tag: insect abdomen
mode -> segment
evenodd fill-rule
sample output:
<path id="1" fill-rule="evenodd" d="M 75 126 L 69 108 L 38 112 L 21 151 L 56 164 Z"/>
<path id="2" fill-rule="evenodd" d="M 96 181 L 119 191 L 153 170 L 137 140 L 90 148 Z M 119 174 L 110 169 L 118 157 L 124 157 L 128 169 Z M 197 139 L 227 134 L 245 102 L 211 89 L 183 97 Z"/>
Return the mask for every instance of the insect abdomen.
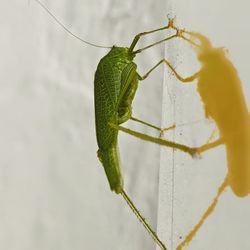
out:
<path id="1" fill-rule="evenodd" d="M 229 184 L 235 194 L 239 197 L 244 197 L 250 194 L 250 151 L 249 153 L 250 145 L 250 122 L 241 125 L 238 129 L 234 136 L 229 137 L 226 142 L 227 157 L 228 163 L 228 178 Z M 233 130 L 231 134 L 234 134 Z"/>
<path id="2" fill-rule="evenodd" d="M 106 151 L 102 151 L 100 148 L 98 151 L 98 157 L 103 165 L 109 182 L 110 188 L 111 190 L 116 192 L 117 193 L 121 193 L 121 192 L 123 188 L 123 178 L 121 173 L 120 164 L 120 160 L 119 151 L 117 145 L 115 144 L 107 149 Z"/>

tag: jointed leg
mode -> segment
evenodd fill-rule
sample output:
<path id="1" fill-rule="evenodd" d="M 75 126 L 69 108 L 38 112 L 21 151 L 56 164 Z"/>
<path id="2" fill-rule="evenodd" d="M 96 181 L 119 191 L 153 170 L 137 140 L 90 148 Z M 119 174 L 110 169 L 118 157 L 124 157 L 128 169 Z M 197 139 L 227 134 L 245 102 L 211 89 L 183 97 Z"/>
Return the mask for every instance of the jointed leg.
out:
<path id="1" fill-rule="evenodd" d="M 163 137 L 165 132 L 169 130 L 174 129 L 176 128 L 176 124 L 173 124 L 172 126 L 164 128 L 161 129 L 160 134 L 160 138 L 162 138 Z"/>
<path id="2" fill-rule="evenodd" d="M 159 41 L 144 47 L 139 49 L 135 51 L 132 52 L 135 54 L 137 54 L 145 50 L 157 45 L 172 39 L 175 38 L 179 37 L 178 31 L 177 30 L 176 34 L 173 35 L 169 37 L 163 39 Z"/>
<path id="3" fill-rule="evenodd" d="M 143 140 L 149 141 L 160 145 L 173 148 L 178 149 L 184 152 L 188 153 L 193 157 L 197 155 L 197 150 L 196 148 L 192 148 L 188 146 L 170 141 L 165 140 L 160 138 L 150 136 L 133 130 L 126 128 L 122 126 L 111 123 L 108 124 L 113 128 L 134 136 Z"/>
<path id="4" fill-rule="evenodd" d="M 153 70 L 154 70 L 160 65 L 163 63 L 165 63 L 171 70 L 175 75 L 179 81 L 183 82 L 184 83 L 191 82 L 196 79 L 199 75 L 199 72 L 196 73 L 191 76 L 187 77 L 185 77 L 185 78 L 179 75 L 174 68 L 166 59 L 162 59 L 144 75 L 142 76 L 138 75 L 139 79 L 139 80 L 143 80 L 147 78 Z"/>
<path id="5" fill-rule="evenodd" d="M 174 24 L 175 18 L 171 19 L 169 19 L 169 21 L 168 25 L 160 28 L 145 32 L 140 33 L 135 36 L 130 46 L 129 51 L 131 53 L 136 54 L 141 52 L 147 49 L 157 45 L 173 38 L 178 37 L 197 47 L 201 47 L 199 45 L 195 43 L 192 39 L 188 38 L 182 34 L 185 33 L 190 35 L 194 34 L 194 33 L 186 31 L 187 30 L 177 28 Z M 168 30 L 166 29 L 172 29 L 176 31 L 176 34 L 173 35 L 167 38 L 163 39 L 159 41 L 137 50 L 134 51 L 134 49 L 136 45 L 141 37 L 156 32 L 164 30 Z"/>
<path id="6" fill-rule="evenodd" d="M 113 127 L 124 132 L 145 140 L 146 140 L 162 145 L 170 147 L 176 148 L 185 152 L 191 153 L 190 152 L 192 151 L 194 154 L 190 153 L 192 154 L 193 157 L 196 153 L 200 154 L 206 151 L 216 147 L 225 143 L 223 139 L 221 138 L 213 142 L 204 144 L 204 145 L 195 148 L 191 148 L 187 146 L 158 138 L 149 136 L 120 126 L 114 125 L 110 125 Z M 172 129 L 176 128 L 175 124 L 167 128 L 161 128 L 143 121 L 133 117 L 131 117 L 131 120 L 138 122 L 153 128 L 160 131 L 161 135 L 166 131 Z M 189 152 L 189 151 L 190 148 L 192 150 Z"/>
<path id="7" fill-rule="evenodd" d="M 140 33 L 135 36 L 131 45 L 130 46 L 129 51 L 132 53 L 139 53 L 144 50 L 151 47 L 168 40 L 178 36 L 178 30 L 174 25 L 174 19 L 170 19 L 168 25 L 160 28 L 145 32 Z M 173 36 L 166 39 L 161 40 L 148 46 L 138 50 L 134 51 L 133 51 L 137 43 L 142 36 L 150 34 L 156 32 L 169 29 L 172 28 L 176 30 L 177 31 L 176 35 Z"/>
<path id="8" fill-rule="evenodd" d="M 148 231 L 151 236 L 156 243 L 157 243 L 161 250 L 168 250 L 164 244 L 159 238 L 157 234 L 153 231 L 150 225 L 146 222 L 145 218 L 141 215 L 140 211 L 136 208 L 134 204 L 130 198 L 123 189 L 121 193 L 121 194 L 128 205 L 139 220 L 147 231 Z"/>
<path id="9" fill-rule="evenodd" d="M 136 122 L 143 124 L 147 126 L 155 129 L 159 131 L 160 131 L 161 134 L 165 132 L 166 131 L 173 129 L 177 126 L 174 124 L 172 126 L 165 128 L 161 128 L 151 124 L 147 122 L 146 122 L 134 117 L 131 117 L 130 119 Z"/>

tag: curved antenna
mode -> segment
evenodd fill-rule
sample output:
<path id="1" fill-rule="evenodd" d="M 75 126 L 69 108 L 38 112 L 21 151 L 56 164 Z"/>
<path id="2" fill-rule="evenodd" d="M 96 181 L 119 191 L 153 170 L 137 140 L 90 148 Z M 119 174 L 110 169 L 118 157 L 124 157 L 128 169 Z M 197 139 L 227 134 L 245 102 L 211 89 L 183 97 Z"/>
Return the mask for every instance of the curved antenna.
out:
<path id="1" fill-rule="evenodd" d="M 84 43 L 94 47 L 103 48 L 113 48 L 110 46 L 103 46 L 92 43 L 85 40 L 78 36 L 72 32 L 57 18 L 56 17 L 40 0 L 33 0 L 35 1 L 52 17 L 55 21 L 58 24 L 68 33 L 72 36 Z"/>

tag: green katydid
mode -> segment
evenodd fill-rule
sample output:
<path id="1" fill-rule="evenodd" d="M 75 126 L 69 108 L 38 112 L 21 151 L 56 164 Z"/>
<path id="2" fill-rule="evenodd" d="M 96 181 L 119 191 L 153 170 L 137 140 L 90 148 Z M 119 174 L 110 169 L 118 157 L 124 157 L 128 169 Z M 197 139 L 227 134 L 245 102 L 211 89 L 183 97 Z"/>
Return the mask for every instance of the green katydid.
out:
<path id="1" fill-rule="evenodd" d="M 161 131 L 161 132 L 168 129 L 162 129 L 132 116 L 132 104 L 137 88 L 139 82 L 147 78 L 153 70 L 157 68 L 160 64 L 165 63 L 164 59 L 160 61 L 145 74 L 142 77 L 136 70 L 137 66 L 133 60 L 135 56 L 145 50 L 174 38 L 181 37 L 179 30 L 174 27 L 173 20 L 169 20 L 168 25 L 160 28 L 145 32 L 136 35 L 129 47 L 107 47 L 94 44 L 82 39 L 74 34 L 61 23 L 50 11 L 45 5 L 38 0 L 35 0 L 42 8 L 46 10 L 53 19 L 64 29 L 73 36 L 84 43 L 92 46 L 111 49 L 107 55 L 102 58 L 99 63 L 95 75 L 94 85 L 96 129 L 97 143 L 99 148 L 97 154 L 104 168 L 111 190 L 121 195 L 160 248 L 163 250 L 167 249 L 157 235 L 146 221 L 124 190 L 123 183 L 123 177 L 121 172 L 118 147 L 117 148 L 118 132 L 122 131 L 138 138 L 168 147 L 174 148 L 180 150 L 193 156 L 197 153 L 197 149 L 184 145 L 159 138 L 150 136 L 124 127 L 120 125 L 130 119 Z M 141 37 L 149 34 L 168 29 L 173 29 L 177 32 L 175 34 L 142 48 L 135 50 L 135 46 Z"/>
<path id="2" fill-rule="evenodd" d="M 141 139 L 165 146 L 175 148 L 190 154 L 193 156 L 197 150 L 184 145 L 143 134 L 124 127 L 119 125 L 130 119 L 160 130 L 162 129 L 133 117 L 132 116 L 132 102 L 136 92 L 138 82 L 143 80 L 159 65 L 165 61 L 162 60 L 149 70 L 145 75 L 141 76 L 136 72 L 136 65 L 133 61 L 134 57 L 139 53 L 158 44 L 179 36 L 178 29 L 176 34 L 140 49 L 134 51 L 135 46 L 141 36 L 173 27 L 173 22 L 171 19 L 168 25 L 164 27 L 136 35 L 130 47 L 128 48 L 113 46 L 108 54 L 102 58 L 97 68 L 95 75 L 95 106 L 96 128 L 98 147 L 98 157 L 103 165 L 108 179 L 111 190 L 116 192 L 117 194 L 121 194 L 141 222 L 151 235 L 156 242 L 162 249 L 166 248 L 156 234 L 146 222 L 134 205 L 124 190 L 123 185 L 123 179 L 120 167 L 119 153 L 117 143 L 118 131 L 124 132 Z"/>

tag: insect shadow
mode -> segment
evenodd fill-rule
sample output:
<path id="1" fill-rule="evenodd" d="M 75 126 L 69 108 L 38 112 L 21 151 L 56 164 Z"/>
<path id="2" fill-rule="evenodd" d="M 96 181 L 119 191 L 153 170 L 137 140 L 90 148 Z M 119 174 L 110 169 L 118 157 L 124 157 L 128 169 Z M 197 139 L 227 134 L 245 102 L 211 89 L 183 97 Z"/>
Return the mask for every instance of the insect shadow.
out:
<path id="1" fill-rule="evenodd" d="M 201 153 L 218 146 L 224 144 L 226 149 L 228 172 L 223 182 L 219 188 L 216 196 L 200 220 L 188 234 L 184 240 L 178 245 L 177 250 L 180 250 L 191 241 L 206 219 L 213 211 L 217 203 L 220 196 L 228 185 L 237 197 L 246 197 L 250 192 L 250 156 L 249 152 L 250 146 L 250 118 L 249 113 L 242 89 L 241 82 L 236 69 L 227 57 L 225 48 L 214 48 L 208 38 L 201 34 L 196 32 L 190 32 L 183 30 L 179 32 L 179 36 L 191 44 L 196 50 L 198 59 L 201 63 L 201 67 L 199 71 L 191 76 L 187 77 L 183 77 L 179 75 L 171 64 L 166 59 L 164 62 L 176 76 L 179 81 L 186 84 L 197 80 L 197 89 L 202 101 L 206 118 L 210 119 L 216 123 L 220 135 L 219 139 L 213 142 L 207 143 L 197 149 Z"/>

